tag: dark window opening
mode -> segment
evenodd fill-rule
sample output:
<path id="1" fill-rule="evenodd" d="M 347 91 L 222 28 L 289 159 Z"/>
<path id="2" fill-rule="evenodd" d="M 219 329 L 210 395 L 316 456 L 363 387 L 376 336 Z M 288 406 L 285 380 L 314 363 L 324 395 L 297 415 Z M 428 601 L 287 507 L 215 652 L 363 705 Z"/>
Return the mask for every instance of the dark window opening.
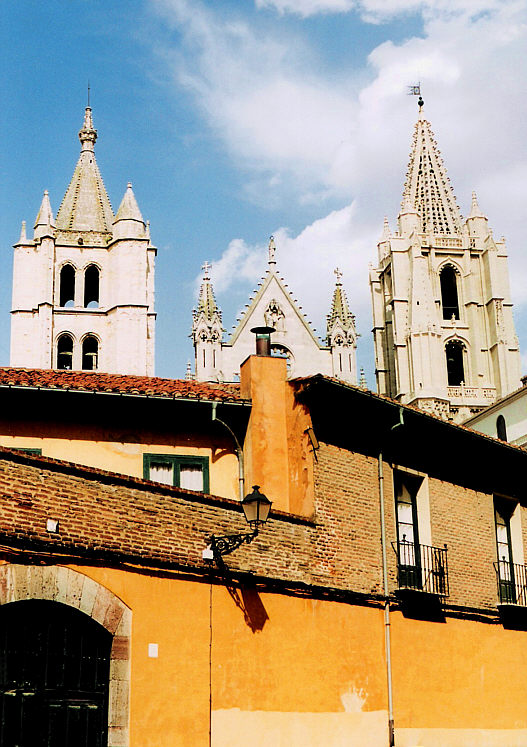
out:
<path id="1" fill-rule="evenodd" d="M 503 441 L 507 441 L 507 435 L 505 419 L 501 414 L 497 418 L 496 424 L 497 434 L 497 438 Z"/>
<path id="2" fill-rule="evenodd" d="M 42 600 L 25 600 L 2 605 L 0 615 L 0 745 L 27 745 L 33 747 L 57 747 L 61 745 L 74 745 L 78 747 L 102 747 L 108 743 L 108 705 L 112 636 L 104 627 L 82 612 L 57 602 Z"/>
<path id="3" fill-rule="evenodd" d="M 73 346 L 73 340 L 71 336 L 66 334 L 60 336 L 57 343 L 57 369 L 65 369 L 72 370 Z"/>
<path id="4" fill-rule="evenodd" d="M 83 340 L 82 347 L 82 370 L 96 370 L 98 367 L 98 340 L 93 336 L 89 335 Z"/>
<path id="5" fill-rule="evenodd" d="M 86 270 L 84 276 L 84 308 L 98 308 L 99 304 L 99 269 L 94 265 L 90 265 Z"/>
<path id="6" fill-rule="evenodd" d="M 516 603 L 516 589 L 512 549 L 511 530 L 510 526 L 512 513 L 514 506 L 509 502 L 495 497 L 494 503 L 495 511 L 495 524 L 498 566 L 499 592 L 500 602 Z"/>
<path id="7" fill-rule="evenodd" d="M 422 478 L 404 473 L 394 472 L 394 487 L 396 504 L 397 538 L 399 583 L 400 587 L 422 588 L 420 549 L 418 530 L 417 503 L 417 494 L 422 482 Z"/>
<path id="8" fill-rule="evenodd" d="M 207 493 L 209 492 L 209 462 L 207 457 L 192 456 L 144 454 L 143 461 L 144 478 L 165 484 Z"/>
<path id="9" fill-rule="evenodd" d="M 440 274 L 441 295 L 443 314 L 443 319 L 450 320 L 453 315 L 456 320 L 460 319 L 459 310 L 459 305 L 457 283 L 457 274 L 455 270 L 452 266 L 448 265 L 443 268 Z"/>
<path id="10" fill-rule="evenodd" d="M 71 265 L 68 264 L 63 266 L 60 272 L 59 306 L 63 307 L 71 307 L 74 305 L 75 289 L 75 268 Z"/>
<path id="11" fill-rule="evenodd" d="M 447 343 L 445 348 L 446 356 L 447 368 L 448 386 L 459 386 L 465 382 L 464 363 L 464 345 L 460 341 L 454 340 Z"/>

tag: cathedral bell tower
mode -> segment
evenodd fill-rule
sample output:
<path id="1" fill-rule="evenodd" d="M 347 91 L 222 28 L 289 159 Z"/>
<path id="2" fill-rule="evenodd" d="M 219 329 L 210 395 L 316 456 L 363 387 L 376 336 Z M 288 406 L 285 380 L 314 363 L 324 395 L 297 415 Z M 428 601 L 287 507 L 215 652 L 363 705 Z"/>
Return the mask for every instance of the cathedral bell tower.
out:
<path id="1" fill-rule="evenodd" d="M 46 190 L 35 224 L 33 238 L 28 240 L 24 223 L 19 241 L 14 245 L 14 257 L 10 365 L 16 367 L 97 370 L 112 373 L 153 375 L 155 323 L 154 300 L 154 263 L 156 252 L 129 183 L 118 211 L 114 216 L 95 158 L 94 148 L 98 132 L 93 128 L 92 111 L 88 105 L 80 132 L 81 154 L 55 220 Z"/>
<path id="2" fill-rule="evenodd" d="M 378 247 L 378 267 L 369 271 L 372 296 L 377 387 L 380 393 L 459 422 L 520 386 L 520 354 L 512 316 L 505 239 L 495 240 L 473 192 L 469 217 L 463 221 L 429 122 L 423 116 L 423 101 L 419 98 L 419 115 L 415 129 L 396 232 L 392 233 L 386 218 Z"/>

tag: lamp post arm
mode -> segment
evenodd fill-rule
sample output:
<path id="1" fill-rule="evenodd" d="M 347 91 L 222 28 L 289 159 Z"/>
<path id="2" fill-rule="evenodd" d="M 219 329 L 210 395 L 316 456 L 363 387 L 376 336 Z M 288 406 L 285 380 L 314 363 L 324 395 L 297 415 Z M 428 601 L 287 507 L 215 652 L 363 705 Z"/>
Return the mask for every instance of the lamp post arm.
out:
<path id="1" fill-rule="evenodd" d="M 231 553 L 243 544 L 250 544 L 258 534 L 258 526 L 252 532 L 248 533 L 233 534 L 218 536 L 213 535 L 210 540 L 210 546 L 215 556 L 222 556 Z"/>

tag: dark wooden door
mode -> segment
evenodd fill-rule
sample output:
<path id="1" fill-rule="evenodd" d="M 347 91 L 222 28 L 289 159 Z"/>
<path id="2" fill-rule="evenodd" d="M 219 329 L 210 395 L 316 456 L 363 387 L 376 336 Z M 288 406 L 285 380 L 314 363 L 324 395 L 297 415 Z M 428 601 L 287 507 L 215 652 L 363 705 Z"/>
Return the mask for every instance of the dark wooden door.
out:
<path id="1" fill-rule="evenodd" d="M 5 747 L 102 747 L 107 745 L 107 722 L 110 656 L 112 637 L 108 631 L 88 616 L 63 604 L 41 600 L 27 600 L 0 606 L 0 746 Z"/>

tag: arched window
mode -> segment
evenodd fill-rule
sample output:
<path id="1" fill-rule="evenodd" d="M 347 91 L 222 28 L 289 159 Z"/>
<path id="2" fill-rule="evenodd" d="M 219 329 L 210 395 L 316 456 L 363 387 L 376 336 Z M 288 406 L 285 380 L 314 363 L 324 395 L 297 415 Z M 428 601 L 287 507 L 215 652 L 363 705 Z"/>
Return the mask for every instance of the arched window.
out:
<path id="1" fill-rule="evenodd" d="M 448 384 L 450 386 L 458 386 L 465 381 L 464 362 L 464 352 L 465 348 L 462 342 L 458 340 L 452 340 L 447 343 L 445 348 L 446 356 Z"/>
<path id="2" fill-rule="evenodd" d="M 64 334 L 59 337 L 57 344 L 57 369 L 72 369 L 73 347 L 73 340 L 71 336 L 67 334 Z"/>
<path id="3" fill-rule="evenodd" d="M 99 270 L 95 265 L 91 265 L 86 268 L 84 275 L 84 308 L 98 308 L 99 304 Z"/>
<path id="4" fill-rule="evenodd" d="M 457 283 L 457 274 L 454 268 L 450 265 L 446 265 L 442 270 L 440 274 L 441 295 L 443 315 L 443 319 L 450 320 L 453 315 L 455 319 L 460 319 L 459 310 L 459 305 Z"/>
<path id="5" fill-rule="evenodd" d="M 82 370 L 96 370 L 98 367 L 98 341 L 93 335 L 89 335 L 84 338 L 82 345 Z"/>
<path id="6" fill-rule="evenodd" d="M 496 422 L 497 438 L 503 441 L 507 441 L 507 437 L 506 424 L 503 415 L 498 415 Z"/>
<path id="7" fill-rule="evenodd" d="M 59 305 L 62 307 L 70 307 L 74 305 L 75 289 L 75 269 L 71 264 L 66 264 L 61 268 L 60 275 L 59 298 Z"/>

